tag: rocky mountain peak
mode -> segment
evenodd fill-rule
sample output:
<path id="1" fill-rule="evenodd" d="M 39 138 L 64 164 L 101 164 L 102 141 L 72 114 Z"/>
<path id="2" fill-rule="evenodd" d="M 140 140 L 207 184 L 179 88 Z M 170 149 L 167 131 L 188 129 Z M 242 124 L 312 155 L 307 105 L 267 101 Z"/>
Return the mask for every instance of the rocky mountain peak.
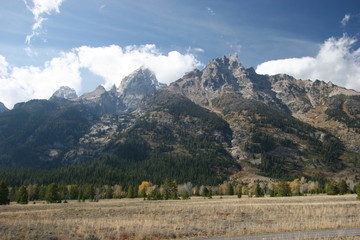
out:
<path id="1" fill-rule="evenodd" d="M 131 74 L 123 79 L 118 89 L 117 90 L 125 105 L 130 109 L 136 109 L 143 98 L 147 95 L 166 87 L 166 84 L 159 83 L 154 73 L 150 69 L 143 66 L 136 70 Z"/>
<path id="2" fill-rule="evenodd" d="M 118 89 L 118 91 L 121 95 L 128 94 L 147 94 L 165 87 L 167 86 L 164 84 L 159 83 L 154 73 L 150 69 L 143 66 L 142 66 L 126 77 L 122 80 Z"/>
<path id="3" fill-rule="evenodd" d="M 0 102 L 0 113 L 8 110 L 2 102 Z"/>
<path id="4" fill-rule="evenodd" d="M 53 100 L 57 98 L 60 99 L 68 99 L 66 100 L 74 99 L 78 97 L 75 90 L 67 86 L 62 86 L 54 93 L 50 99 L 51 100 Z"/>
<path id="5" fill-rule="evenodd" d="M 80 98 L 80 99 L 84 99 L 89 101 L 100 98 L 105 92 L 106 94 L 106 89 L 101 85 L 99 85 L 94 91 L 87 93 L 83 94 Z"/>

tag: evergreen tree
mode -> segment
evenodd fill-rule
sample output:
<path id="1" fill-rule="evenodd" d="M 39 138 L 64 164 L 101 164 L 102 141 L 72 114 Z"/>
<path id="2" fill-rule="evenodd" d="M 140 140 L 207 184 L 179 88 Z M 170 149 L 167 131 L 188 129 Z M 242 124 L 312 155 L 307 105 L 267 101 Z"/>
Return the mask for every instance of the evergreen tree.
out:
<path id="1" fill-rule="evenodd" d="M 136 198 L 136 188 L 135 190 L 134 186 L 130 185 L 128 189 L 127 198 Z"/>
<path id="2" fill-rule="evenodd" d="M 170 181 L 171 187 L 171 199 L 173 200 L 177 200 L 179 199 L 178 192 L 178 186 L 176 182 L 177 181 Z"/>
<path id="3" fill-rule="evenodd" d="M 85 186 L 84 193 L 85 198 L 89 199 L 90 201 L 94 201 L 96 193 L 95 188 L 93 184 L 88 184 Z"/>
<path id="4" fill-rule="evenodd" d="M 182 194 L 182 200 L 186 200 L 190 199 L 189 193 L 187 191 L 183 191 L 185 192 Z"/>
<path id="5" fill-rule="evenodd" d="M 202 192 L 202 196 L 204 197 L 208 197 L 209 195 L 209 189 L 206 187 L 204 187 Z"/>
<path id="6" fill-rule="evenodd" d="M 256 185 L 254 195 L 255 193 L 255 197 L 264 197 L 264 192 L 262 188 L 260 186 L 258 182 Z"/>
<path id="7" fill-rule="evenodd" d="M 339 194 L 342 195 L 347 194 L 349 190 L 349 187 L 345 180 L 341 180 L 339 184 L 338 183 Z"/>
<path id="8" fill-rule="evenodd" d="M 277 184 L 277 196 L 283 197 L 284 196 L 291 196 L 291 189 L 289 183 L 285 181 L 282 181 Z"/>
<path id="9" fill-rule="evenodd" d="M 227 190 L 227 195 L 234 195 L 234 189 L 231 183 L 228 183 Z"/>
<path id="10" fill-rule="evenodd" d="M 237 197 L 240 198 L 242 197 L 242 185 L 239 184 L 237 188 Z"/>
<path id="11" fill-rule="evenodd" d="M 51 183 L 51 184 L 47 186 L 45 197 L 45 200 L 49 203 L 59 203 L 61 202 L 60 191 L 58 185 L 55 183 Z"/>
<path id="12" fill-rule="evenodd" d="M 17 203 L 22 204 L 28 204 L 28 194 L 25 186 L 21 186 L 18 191 L 17 196 Z"/>
<path id="13" fill-rule="evenodd" d="M 47 186 L 41 185 L 39 188 L 39 200 L 45 200 L 46 196 L 46 194 Z"/>
<path id="14" fill-rule="evenodd" d="M 164 199 L 166 200 L 170 199 L 171 195 L 171 181 L 169 179 L 165 179 L 164 184 L 163 182 L 162 188 L 163 194 L 162 194 Z"/>
<path id="15" fill-rule="evenodd" d="M 357 194 L 357 199 L 359 199 L 360 201 L 360 181 L 355 185 L 354 190 Z"/>
<path id="16" fill-rule="evenodd" d="M 8 203 L 10 203 L 9 194 L 9 190 L 5 183 L 6 182 L 0 181 L 0 205 L 10 204 Z"/>
<path id="17" fill-rule="evenodd" d="M 156 186 L 155 188 L 147 197 L 148 200 L 159 200 L 163 199 L 163 198 L 160 192 L 160 189 Z"/>
<path id="18" fill-rule="evenodd" d="M 83 193 L 83 189 L 82 186 L 79 190 L 77 198 L 78 200 L 78 202 L 85 202 L 84 191 Z"/>
<path id="19" fill-rule="evenodd" d="M 77 199 L 79 194 L 79 187 L 75 185 L 71 185 L 68 187 L 69 191 L 69 199 Z"/>
<path id="20" fill-rule="evenodd" d="M 326 191 L 327 195 L 335 195 L 339 194 L 339 189 L 337 184 L 334 180 L 330 180 L 327 185 L 326 187 Z"/>

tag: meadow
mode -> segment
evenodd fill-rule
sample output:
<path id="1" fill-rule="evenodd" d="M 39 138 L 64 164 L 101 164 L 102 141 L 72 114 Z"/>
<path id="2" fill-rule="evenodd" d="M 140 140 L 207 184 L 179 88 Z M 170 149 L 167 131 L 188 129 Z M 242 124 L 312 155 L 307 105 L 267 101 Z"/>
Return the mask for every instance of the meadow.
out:
<path id="1" fill-rule="evenodd" d="M 360 227 L 360 202 L 355 195 L 330 196 L 324 195 L 310 196 L 274 198 L 267 197 L 261 198 L 249 198 L 245 195 L 240 199 L 235 196 L 213 197 L 213 199 L 205 199 L 201 197 L 193 197 L 189 200 L 147 201 L 140 199 L 115 199 L 81 203 L 76 201 L 58 204 L 48 204 L 41 202 L 31 203 L 27 205 L 21 205 L 14 203 L 0 206 L 0 238 L 5 240 L 24 239 L 49 239 L 53 240 L 68 239 L 85 239 L 89 240 L 108 239 L 159 239 L 192 238 L 214 236 L 287 231 L 299 230 L 345 228 Z"/>

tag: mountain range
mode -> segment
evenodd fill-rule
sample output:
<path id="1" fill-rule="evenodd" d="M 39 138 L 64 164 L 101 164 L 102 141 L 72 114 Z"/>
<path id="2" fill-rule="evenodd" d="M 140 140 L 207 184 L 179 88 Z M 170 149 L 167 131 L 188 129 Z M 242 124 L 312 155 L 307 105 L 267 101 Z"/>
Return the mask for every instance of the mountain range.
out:
<path id="1" fill-rule="evenodd" d="M 118 87 L 114 86 L 108 91 L 100 85 L 94 91 L 78 97 L 75 91 L 68 87 L 62 87 L 48 100 L 34 100 L 17 104 L 11 111 L 0 105 L 0 172 L 5 180 L 16 183 L 58 181 L 73 183 L 86 182 L 125 183 L 149 180 L 156 183 L 168 177 L 184 183 L 188 181 L 201 184 L 214 184 L 225 180 L 238 181 L 248 181 L 254 179 L 278 179 L 305 176 L 312 178 L 327 177 L 359 179 L 360 169 L 360 93 L 318 80 L 300 80 L 284 74 L 270 76 L 257 74 L 253 68 L 244 68 L 235 54 L 214 59 L 207 64 L 203 70 L 195 69 L 168 86 L 158 82 L 155 75 L 150 69 L 142 67 L 123 79 Z"/>

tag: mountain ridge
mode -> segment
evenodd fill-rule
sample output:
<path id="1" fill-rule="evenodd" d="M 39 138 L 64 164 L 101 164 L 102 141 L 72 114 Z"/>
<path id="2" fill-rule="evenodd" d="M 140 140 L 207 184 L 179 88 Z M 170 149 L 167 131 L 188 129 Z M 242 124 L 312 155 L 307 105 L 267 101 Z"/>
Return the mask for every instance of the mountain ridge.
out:
<path id="1" fill-rule="evenodd" d="M 101 86 L 91 92 L 75 98 L 66 99 L 66 94 L 60 95 L 65 101 L 54 101 L 50 98 L 53 110 L 39 118 L 33 114 L 34 109 L 40 110 L 48 105 L 47 101 L 32 101 L 18 105 L 12 110 L 0 114 L 0 123 L 6 126 L 19 115 L 29 115 L 38 122 L 35 129 L 25 120 L 21 123 L 27 135 L 21 136 L 21 132 L 12 132 L 5 128 L 0 128 L 1 144 L 9 147 L 9 141 L 15 137 L 22 140 L 21 144 L 12 148 L 13 153 L 4 148 L 0 149 L 0 167 L 12 162 L 15 167 L 24 166 L 26 159 L 15 160 L 12 154 L 21 148 L 20 154 L 32 154 L 32 158 L 41 169 L 42 162 L 47 163 L 52 169 L 79 163 L 97 164 L 107 158 L 115 159 L 112 167 L 126 175 L 126 170 L 135 179 L 145 178 L 160 181 L 161 177 L 175 176 L 176 180 L 197 182 L 206 181 L 207 176 L 212 182 L 228 179 L 237 182 L 259 178 L 291 178 L 299 176 L 328 176 L 358 178 L 360 170 L 360 149 L 357 144 L 360 139 L 360 93 L 321 81 L 299 80 L 284 74 L 270 76 L 257 74 L 254 69 L 242 66 L 236 54 L 213 59 L 201 70 L 196 69 L 187 73 L 181 78 L 166 87 L 158 82 L 154 73 L 149 69 L 142 67 L 123 79 L 118 88 L 114 87 L 108 91 Z M 54 137 L 51 133 L 51 128 L 59 132 L 67 132 L 68 137 Z M 191 169 L 191 176 L 186 177 L 184 169 Z M 46 136 L 46 140 L 43 144 L 39 136 Z M 154 176 L 150 175 L 151 171 L 159 172 Z M 69 111 L 74 117 L 69 119 Z"/>

